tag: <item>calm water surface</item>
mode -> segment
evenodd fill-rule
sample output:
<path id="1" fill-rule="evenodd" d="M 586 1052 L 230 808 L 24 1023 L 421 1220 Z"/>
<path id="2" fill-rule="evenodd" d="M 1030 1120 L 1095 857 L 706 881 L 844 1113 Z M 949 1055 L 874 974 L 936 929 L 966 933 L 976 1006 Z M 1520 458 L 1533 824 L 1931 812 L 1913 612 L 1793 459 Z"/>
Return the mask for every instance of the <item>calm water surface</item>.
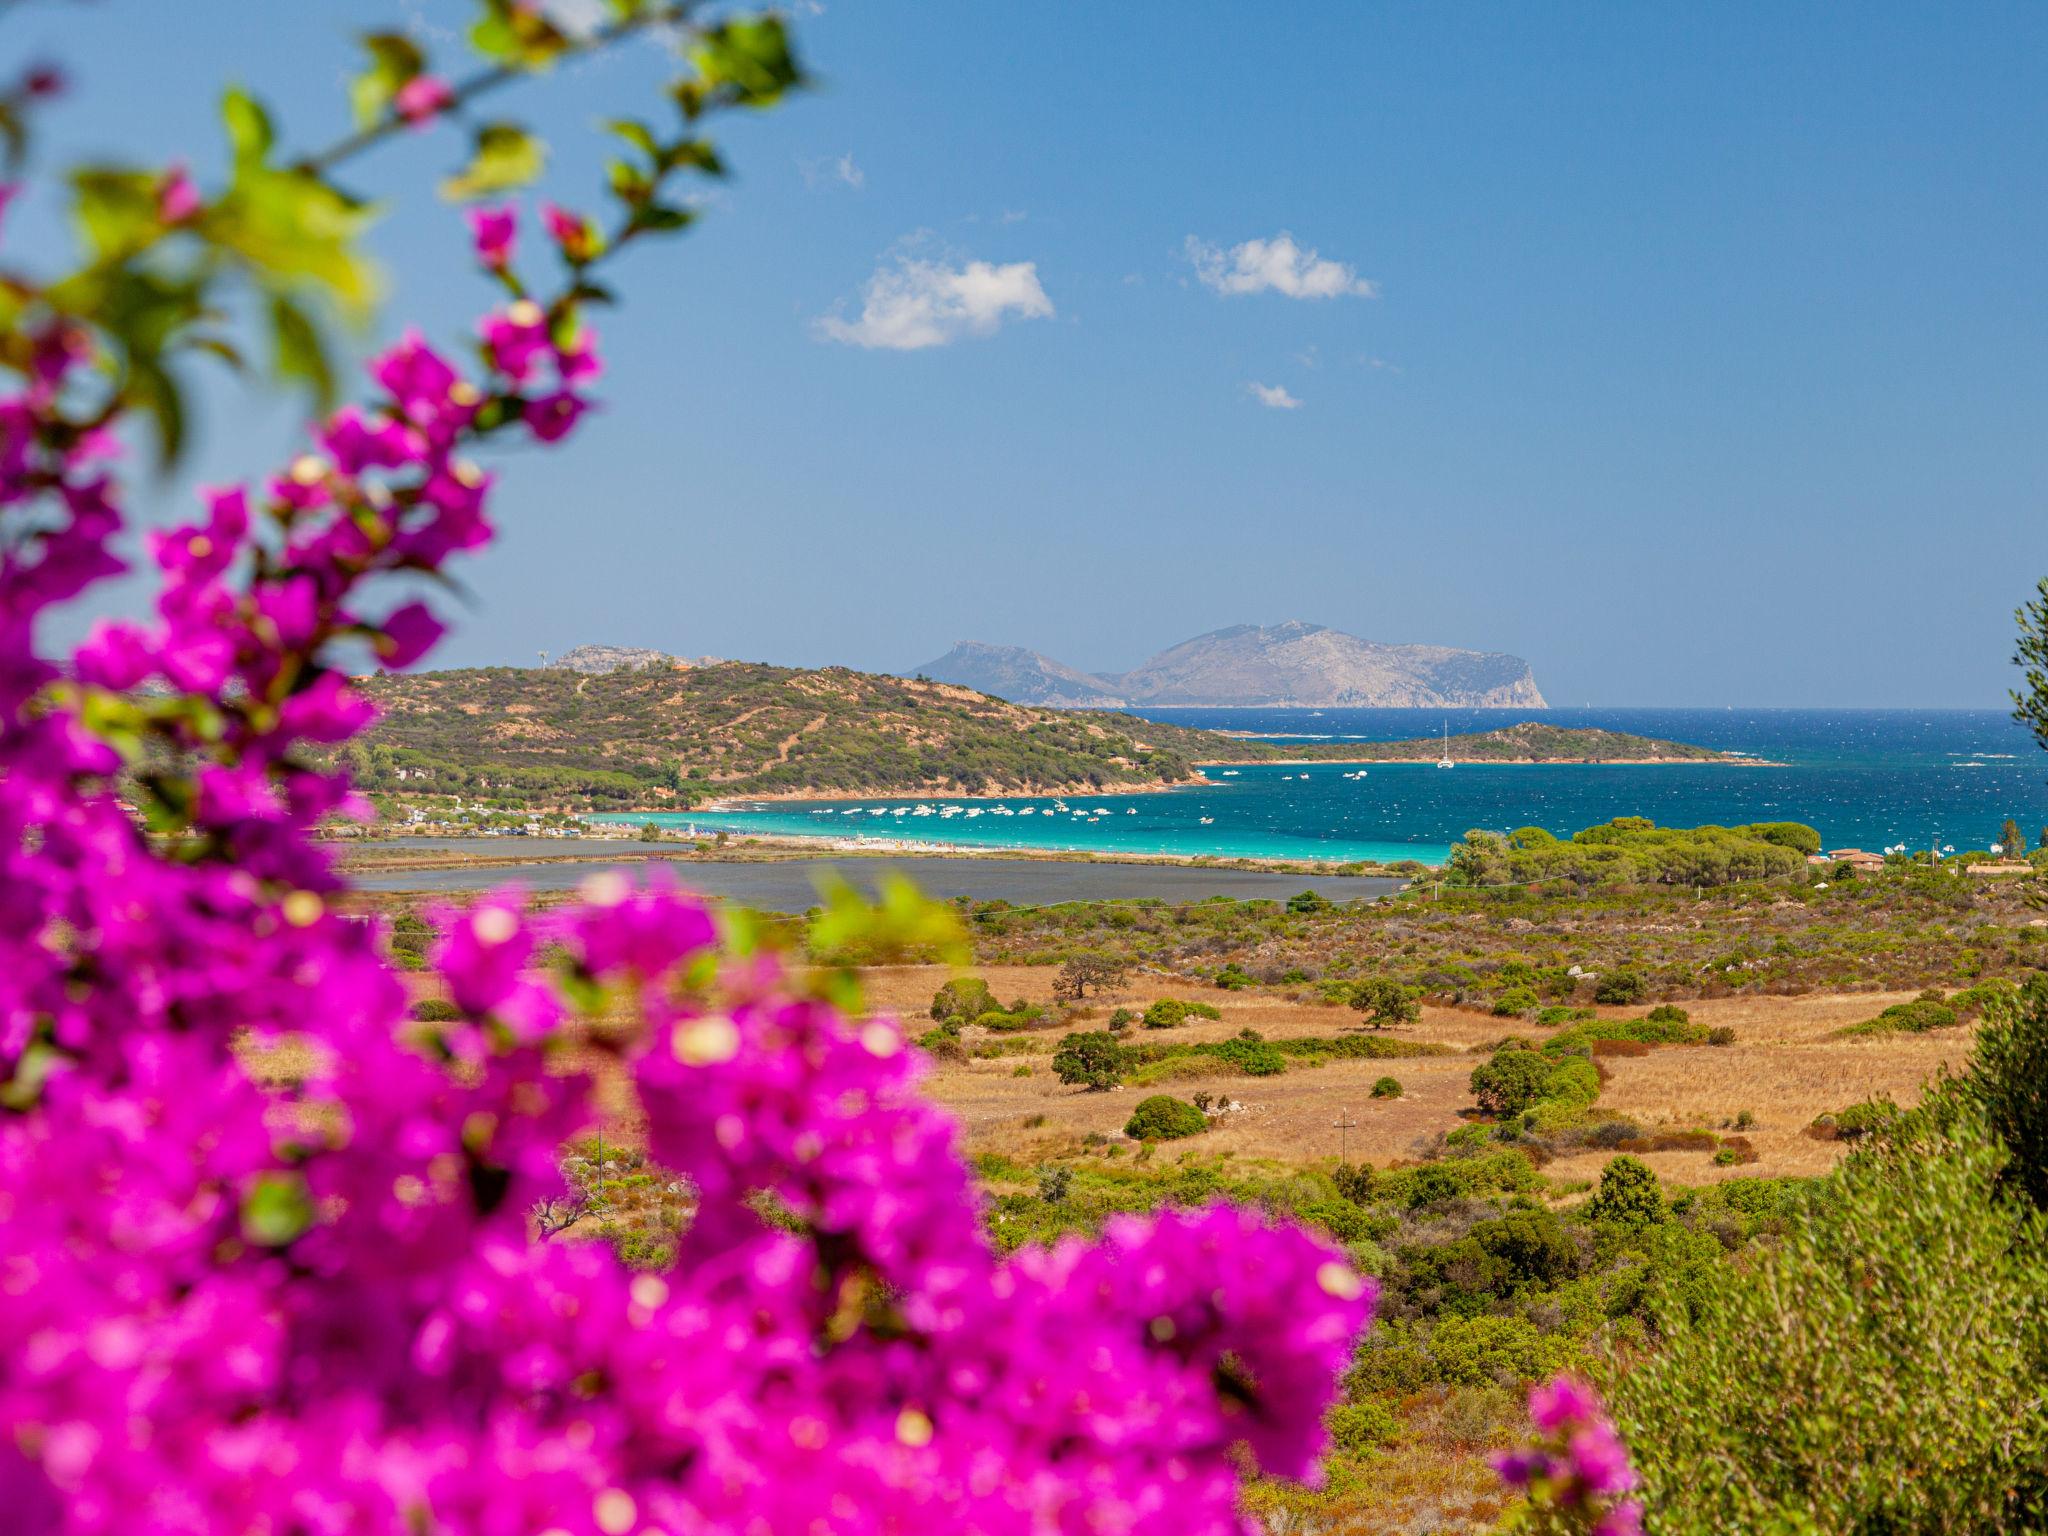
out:
<path id="1" fill-rule="evenodd" d="M 1220 896 L 1283 900 L 1307 887 L 1339 902 L 1377 898 L 1402 884 L 1390 879 L 1203 869 L 1168 865 L 1065 863 L 980 857 L 906 856 L 886 859 L 796 859 L 767 863 L 675 862 L 676 878 L 687 888 L 763 911 L 800 912 L 818 903 L 821 881 L 841 877 L 872 895 L 882 874 L 899 873 L 912 879 L 925 894 L 936 898 L 1002 899 L 1021 906 L 1083 900 L 1151 898 L 1178 903 Z M 508 863 L 436 870 L 375 872 L 355 879 L 358 888 L 376 891 L 456 891 L 515 882 L 530 889 L 571 890 L 602 866 L 602 860 L 561 859 L 533 864 L 513 864 L 525 847 L 523 840 L 506 849 Z M 399 840 L 398 846 L 450 847 L 479 852 L 478 840 Z M 658 853 L 662 844 L 615 844 L 620 851 Z M 626 865 L 629 874 L 648 867 Z M 562 844 L 543 845 L 551 853 Z"/>
<path id="2" fill-rule="evenodd" d="M 1187 710 L 1158 711 L 1156 718 L 1182 725 L 1259 733 L 1272 739 L 1360 744 L 1437 734 L 1446 720 L 1452 733 L 1490 729 L 1534 717 L 1559 726 L 1593 726 L 1708 746 L 1778 762 L 1783 767 L 1660 766 L 1376 765 L 1357 779 L 1341 764 L 1245 767 L 1212 783 L 1162 793 L 1069 795 L 1063 812 L 1046 796 L 991 800 L 875 798 L 773 804 L 721 814 L 693 813 L 613 819 L 730 831 L 903 839 L 943 846 L 1044 848 L 1258 857 L 1440 861 L 1466 829 L 1540 825 L 1562 835 L 1621 815 L 1641 815 L 1674 827 L 1790 818 L 1819 827 L 1827 846 L 1989 846 L 2005 817 L 2017 818 L 2031 842 L 2048 821 L 2048 759 L 2002 711 L 1555 709 L 1546 712 L 1458 710 Z"/>

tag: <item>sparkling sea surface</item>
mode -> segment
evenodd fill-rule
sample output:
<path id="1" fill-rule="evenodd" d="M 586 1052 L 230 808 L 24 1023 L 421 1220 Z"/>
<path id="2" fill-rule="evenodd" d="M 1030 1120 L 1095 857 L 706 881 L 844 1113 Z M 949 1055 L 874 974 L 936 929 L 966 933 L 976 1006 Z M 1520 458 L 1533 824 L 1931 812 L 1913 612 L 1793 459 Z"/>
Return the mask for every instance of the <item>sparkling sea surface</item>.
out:
<path id="1" fill-rule="evenodd" d="M 1988 847 L 2009 815 L 2033 843 L 2048 820 L 2048 755 L 1999 710 L 1794 710 L 1585 708 L 1535 711 L 1173 709 L 1154 714 L 1172 724 L 1255 733 L 1275 741 L 1373 742 L 1484 730 L 1532 719 L 1560 726 L 1594 726 L 1747 754 L 1784 766 L 1746 768 L 1714 764 L 1620 765 L 1372 765 L 1365 772 L 1336 763 L 1207 770 L 1214 782 L 1157 793 L 1067 795 L 1061 811 L 1050 796 L 977 799 L 866 797 L 771 803 L 729 811 L 596 818 L 673 826 L 980 848 L 1029 848 L 1297 859 L 1441 861 L 1466 829 L 1539 825 L 1561 835 L 1622 815 L 1641 815 L 1668 827 L 1796 819 L 1819 828 L 1826 847 Z"/>

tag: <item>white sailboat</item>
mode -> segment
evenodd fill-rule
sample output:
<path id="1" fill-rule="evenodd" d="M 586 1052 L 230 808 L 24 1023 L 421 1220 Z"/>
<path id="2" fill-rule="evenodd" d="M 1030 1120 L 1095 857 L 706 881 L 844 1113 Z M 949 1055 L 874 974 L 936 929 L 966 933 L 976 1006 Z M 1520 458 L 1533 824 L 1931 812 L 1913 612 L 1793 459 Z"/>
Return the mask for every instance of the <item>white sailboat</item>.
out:
<path id="1" fill-rule="evenodd" d="M 1441 769 L 1449 769 L 1455 766 L 1448 749 L 1448 726 L 1446 718 L 1444 723 L 1443 734 L 1443 754 L 1437 765 Z"/>

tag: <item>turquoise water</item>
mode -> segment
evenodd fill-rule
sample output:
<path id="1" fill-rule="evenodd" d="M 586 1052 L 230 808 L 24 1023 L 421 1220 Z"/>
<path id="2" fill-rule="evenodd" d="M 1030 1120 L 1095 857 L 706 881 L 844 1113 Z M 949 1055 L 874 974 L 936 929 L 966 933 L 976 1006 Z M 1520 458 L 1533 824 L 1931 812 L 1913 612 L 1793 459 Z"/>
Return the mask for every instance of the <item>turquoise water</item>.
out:
<path id="1" fill-rule="evenodd" d="M 1585 766 L 1373 765 L 1364 774 L 1336 763 L 1209 770 L 1216 782 L 1158 793 L 1069 795 L 1061 811 L 1048 796 L 985 800 L 866 797 L 774 804 L 728 812 L 598 818 L 721 830 L 924 843 L 939 847 L 1022 848 L 1266 858 L 1441 861 L 1466 829 L 1540 825 L 1562 834 L 1625 814 L 1678 826 L 1790 818 L 1819 827 L 1827 846 L 1986 848 L 2008 815 L 2018 820 L 2031 843 L 2048 821 L 2048 757 L 2000 711 L 1900 711 L 1553 709 L 1539 717 L 1560 726 L 1597 726 L 1746 753 L 1784 766 L 1740 768 L 1719 765 Z M 1156 715 L 1175 724 L 1254 732 L 1277 739 L 1369 743 L 1435 734 L 1446 719 L 1453 734 L 1531 719 L 1529 711 L 1295 710 L 1171 710 Z"/>

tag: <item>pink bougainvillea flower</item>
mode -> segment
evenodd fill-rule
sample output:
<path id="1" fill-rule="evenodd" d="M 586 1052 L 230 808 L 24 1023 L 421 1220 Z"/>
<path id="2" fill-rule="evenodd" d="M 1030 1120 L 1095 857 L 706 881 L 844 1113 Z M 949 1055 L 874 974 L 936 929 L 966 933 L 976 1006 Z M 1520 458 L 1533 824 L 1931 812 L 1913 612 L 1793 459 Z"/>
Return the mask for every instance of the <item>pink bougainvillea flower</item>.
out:
<path id="1" fill-rule="evenodd" d="M 157 199 L 157 216 L 162 223 L 173 226 L 186 223 L 198 214 L 203 206 L 199 192 L 182 165 L 173 165 L 159 184 Z"/>
<path id="2" fill-rule="evenodd" d="M 566 388 L 526 403 L 523 417 L 537 439 L 552 444 L 571 432 L 588 408 L 588 402 Z"/>
<path id="3" fill-rule="evenodd" d="M 547 314 L 537 303 L 521 298 L 499 312 L 486 317 L 480 328 L 487 357 L 496 371 L 516 383 L 524 383 L 530 376 L 536 363 L 552 351 Z"/>
<path id="4" fill-rule="evenodd" d="M 517 214 L 512 208 L 474 208 L 467 212 L 477 258 L 485 267 L 502 272 L 508 268 L 513 255 L 517 231 Z"/>
<path id="5" fill-rule="evenodd" d="M 580 264 L 589 261 L 598 253 L 599 243 L 595 227 L 587 218 L 550 202 L 542 204 L 542 217 L 551 237 L 564 258 L 572 263 Z"/>
<path id="6" fill-rule="evenodd" d="M 423 73 L 414 76 L 399 87 L 393 98 L 393 107 L 399 117 L 413 126 L 424 125 L 446 110 L 455 100 L 454 91 L 447 81 L 437 76 Z"/>
<path id="7" fill-rule="evenodd" d="M 411 666 L 436 644 L 446 628 L 423 603 L 415 601 L 396 609 L 380 626 L 380 635 L 375 647 L 380 660 L 389 668 L 400 670 Z"/>

